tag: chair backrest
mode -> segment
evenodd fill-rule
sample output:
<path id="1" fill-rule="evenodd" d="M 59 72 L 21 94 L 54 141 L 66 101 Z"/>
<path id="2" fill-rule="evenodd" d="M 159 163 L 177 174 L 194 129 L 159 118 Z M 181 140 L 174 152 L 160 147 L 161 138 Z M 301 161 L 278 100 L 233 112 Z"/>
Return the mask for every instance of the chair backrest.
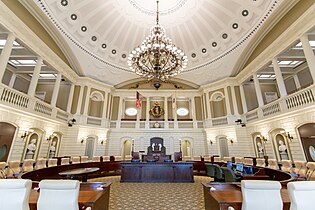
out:
<path id="1" fill-rule="evenodd" d="M 211 157 L 209 156 L 204 156 L 204 161 L 207 162 L 211 162 Z"/>
<path id="2" fill-rule="evenodd" d="M 279 170 L 279 167 L 276 159 L 268 159 L 268 168 L 272 169 Z"/>
<path id="3" fill-rule="evenodd" d="M 35 166 L 35 168 L 36 170 L 48 167 L 46 165 L 46 159 L 44 158 L 40 158 L 38 159 L 37 160 Z"/>
<path id="4" fill-rule="evenodd" d="M 93 162 L 100 162 L 100 156 L 93 156 L 92 161 Z"/>
<path id="5" fill-rule="evenodd" d="M 217 164 L 213 164 L 213 166 L 215 170 L 215 179 L 216 179 L 220 180 L 224 178 L 223 175 L 223 173 L 220 166 Z"/>
<path id="6" fill-rule="evenodd" d="M 225 183 L 226 182 L 235 182 L 237 181 L 237 177 L 236 176 L 232 169 L 225 167 L 221 167 L 221 169 L 224 174 Z"/>
<path id="7" fill-rule="evenodd" d="M 57 162 L 58 160 L 54 158 L 53 159 L 49 159 L 47 165 L 49 166 L 47 167 L 57 166 Z"/>
<path id="8" fill-rule="evenodd" d="M 282 171 L 291 173 L 293 172 L 292 161 L 290 160 L 282 160 L 282 164 L 281 169 Z"/>
<path id="9" fill-rule="evenodd" d="M 102 159 L 103 157 L 103 162 L 109 162 L 110 160 L 110 156 L 103 156 Z"/>
<path id="10" fill-rule="evenodd" d="M 282 210 L 283 206 L 283 204 L 280 191 L 281 187 L 281 186 L 280 182 L 276 181 L 254 180 L 242 180 L 241 183 L 241 187 L 243 199 L 242 206 L 242 210 L 251 210 L 255 209 L 256 210 Z"/>
<path id="11" fill-rule="evenodd" d="M 315 185 L 315 181 L 301 181 L 297 182 L 288 182 L 287 187 L 291 203 L 290 208 L 290 210 L 301 210 L 314 209 L 314 205 Z"/>
<path id="12" fill-rule="evenodd" d="M 249 165 L 253 166 L 253 159 L 249 158 L 244 158 L 244 163 L 245 165 Z"/>
<path id="13" fill-rule="evenodd" d="M 215 176 L 215 169 L 213 165 L 214 164 L 209 163 L 205 163 L 206 168 L 207 172 L 207 176 L 214 178 Z"/>
<path id="14" fill-rule="evenodd" d="M 182 161 L 191 161 L 192 160 L 191 156 L 183 156 L 182 159 Z"/>
<path id="15" fill-rule="evenodd" d="M 20 161 L 16 160 L 14 161 L 9 161 L 8 164 L 7 177 L 13 177 L 14 175 L 15 174 L 19 174 L 21 171 L 20 165 Z"/>
<path id="16" fill-rule="evenodd" d="M 122 161 L 122 157 L 120 156 L 113 156 L 115 157 L 115 161 Z"/>
<path id="17" fill-rule="evenodd" d="M 32 159 L 24 159 L 22 167 L 22 171 L 25 172 L 33 171 L 34 169 L 33 165 L 35 161 Z"/>
<path id="18" fill-rule="evenodd" d="M 315 179 L 315 162 L 308 162 L 306 165 L 308 169 L 306 178 L 308 179 L 306 180 L 310 180 L 314 181 Z"/>
<path id="19" fill-rule="evenodd" d="M 294 171 L 295 174 L 299 174 L 300 177 L 306 177 L 307 172 L 308 168 L 307 169 L 306 164 L 307 162 L 305 161 L 294 161 L 295 166 Z"/>
<path id="20" fill-rule="evenodd" d="M 40 191 L 38 200 L 37 205 L 37 210 L 52 210 L 56 209 L 61 210 L 79 210 L 78 200 L 80 185 L 79 181 L 75 180 L 42 180 L 39 184 Z"/>
<path id="21" fill-rule="evenodd" d="M 128 160 L 126 161 L 132 160 L 132 156 L 130 155 L 125 155 L 124 160 Z"/>
<path id="22" fill-rule="evenodd" d="M 265 159 L 263 158 L 257 158 L 256 161 L 256 166 L 263 167 L 265 167 Z"/>
<path id="23" fill-rule="evenodd" d="M 193 156 L 193 161 L 201 161 L 201 156 Z"/>
<path id="24" fill-rule="evenodd" d="M 235 164 L 239 163 L 243 164 L 244 160 L 244 158 L 242 157 L 235 157 Z"/>
<path id="25" fill-rule="evenodd" d="M 70 158 L 61 158 L 61 165 L 68 165 L 70 161 Z"/>
<path id="26" fill-rule="evenodd" d="M 81 163 L 85 163 L 88 162 L 88 156 L 81 156 Z"/>
<path id="27" fill-rule="evenodd" d="M 5 163 L 7 162 L 0 162 L 0 179 L 5 178 L 6 178 L 6 172 L 5 168 L 7 164 Z"/>
<path id="28" fill-rule="evenodd" d="M 80 162 L 80 157 L 79 156 L 75 156 L 73 157 L 72 158 L 72 164 L 79 164 Z"/>
<path id="29" fill-rule="evenodd" d="M 29 197 L 32 185 L 32 181 L 27 179 L 1 179 L 0 182 L 0 209 L 3 210 L 29 210 Z"/>
<path id="30" fill-rule="evenodd" d="M 232 157 L 223 157 L 223 160 L 226 164 L 228 161 L 232 161 Z"/>
<path id="31" fill-rule="evenodd" d="M 222 161 L 221 157 L 214 157 L 214 162 L 222 162 Z"/>

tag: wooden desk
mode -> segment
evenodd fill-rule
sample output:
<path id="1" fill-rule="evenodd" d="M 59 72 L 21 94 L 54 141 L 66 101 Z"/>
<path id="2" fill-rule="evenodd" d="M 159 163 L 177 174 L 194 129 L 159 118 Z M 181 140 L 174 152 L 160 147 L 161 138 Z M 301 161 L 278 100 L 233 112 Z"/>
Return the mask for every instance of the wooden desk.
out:
<path id="1" fill-rule="evenodd" d="M 178 163 L 180 162 L 174 163 L 129 163 L 125 162 L 121 164 L 121 182 L 194 182 L 193 173 L 193 163 Z"/>
<path id="2" fill-rule="evenodd" d="M 206 183 L 202 183 L 203 185 L 204 192 L 205 210 L 227 210 L 229 206 L 231 206 L 235 208 L 235 210 L 241 210 L 243 197 L 242 199 L 242 197 L 241 188 L 236 185 L 237 184 L 226 183 L 214 184 L 210 183 L 210 185 Z M 283 202 L 283 209 L 285 210 L 289 210 L 290 205 L 290 201 L 287 190 L 288 189 L 284 188 L 282 189 L 281 190 L 281 194 Z M 217 189 L 214 191 L 210 191 L 211 186 L 215 188 Z"/>
<path id="3" fill-rule="evenodd" d="M 91 167 L 93 168 L 80 168 L 68 170 L 60 172 L 59 171 L 59 175 L 64 176 L 65 176 L 69 179 L 77 178 L 83 182 L 87 182 L 88 174 L 91 174 L 97 172 L 95 171 L 99 171 L 100 168 L 96 167 Z"/>
<path id="4" fill-rule="evenodd" d="M 84 209 L 90 206 L 92 210 L 108 210 L 109 208 L 109 201 L 110 187 L 111 183 L 107 183 L 95 182 L 93 183 L 81 183 L 80 186 L 79 199 L 78 197 L 79 203 L 79 209 Z M 37 190 L 32 189 L 31 192 L 29 200 L 30 210 L 37 210 L 37 202 L 39 195 L 40 191 L 39 193 Z M 33 188 L 38 187 L 38 183 L 34 183 L 36 184 L 33 184 Z M 102 186 L 103 190 L 101 189 L 96 189 L 101 186 Z"/>

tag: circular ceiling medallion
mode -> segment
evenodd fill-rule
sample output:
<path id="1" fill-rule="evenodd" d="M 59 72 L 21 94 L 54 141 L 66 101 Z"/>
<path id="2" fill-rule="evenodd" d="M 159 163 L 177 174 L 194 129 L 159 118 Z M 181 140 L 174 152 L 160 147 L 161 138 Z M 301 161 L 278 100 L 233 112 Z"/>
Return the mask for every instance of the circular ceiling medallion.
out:
<path id="1" fill-rule="evenodd" d="M 187 108 L 178 108 L 176 112 L 178 116 L 187 116 L 189 112 Z"/>
<path id="2" fill-rule="evenodd" d="M 135 108 L 128 108 L 125 110 L 125 114 L 128 116 L 133 116 L 137 115 L 137 109 Z"/>
<path id="3" fill-rule="evenodd" d="M 174 0 L 170 1 L 160 1 L 159 4 L 159 13 L 161 16 L 171 14 L 175 12 L 182 7 L 183 7 L 188 0 Z M 135 8 L 141 12 L 147 15 L 155 16 L 156 14 L 156 3 L 155 1 L 141 0 L 129 0 L 129 3 Z"/>

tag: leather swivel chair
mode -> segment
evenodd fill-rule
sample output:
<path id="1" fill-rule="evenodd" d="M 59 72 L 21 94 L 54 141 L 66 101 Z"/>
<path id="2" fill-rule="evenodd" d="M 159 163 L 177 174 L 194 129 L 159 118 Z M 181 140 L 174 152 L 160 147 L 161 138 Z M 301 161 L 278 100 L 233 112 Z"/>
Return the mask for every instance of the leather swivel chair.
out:
<path id="1" fill-rule="evenodd" d="M 213 165 L 214 164 L 209 163 L 205 163 L 206 168 L 207 172 L 207 176 L 214 178 L 215 176 L 215 169 Z"/>
<path id="2" fill-rule="evenodd" d="M 237 163 L 242 164 L 243 164 L 244 160 L 244 158 L 242 157 L 235 157 L 235 164 L 239 164 Z"/>
<path id="3" fill-rule="evenodd" d="M 226 163 L 229 161 L 233 162 L 232 161 L 232 157 L 223 157 L 223 161 Z"/>
<path id="4" fill-rule="evenodd" d="M 14 161 L 10 161 L 8 162 L 7 177 L 13 177 L 16 175 L 14 174 L 19 174 L 21 171 L 20 165 L 20 161 L 16 161 L 18 160 Z"/>
<path id="5" fill-rule="evenodd" d="M 100 156 L 93 156 L 92 161 L 93 162 L 100 162 Z"/>
<path id="6" fill-rule="evenodd" d="M 42 180 L 39 184 L 40 191 L 38 200 L 37 205 L 37 210 L 79 210 L 78 200 L 80 185 L 79 181 L 75 180 Z"/>
<path id="7" fill-rule="evenodd" d="M 253 166 L 253 159 L 249 158 L 244 158 L 244 163 L 243 161 L 244 165 L 248 165 Z"/>
<path id="8" fill-rule="evenodd" d="M 57 166 L 57 161 L 59 160 L 55 159 L 49 159 L 47 163 L 48 167 Z"/>
<path id="9" fill-rule="evenodd" d="M 287 187 L 291 203 L 290 208 L 290 210 L 301 210 L 314 209 L 314 205 L 315 185 L 315 181 L 300 181 L 296 182 L 288 182 Z"/>
<path id="10" fill-rule="evenodd" d="M 0 162 L 0 179 L 6 178 L 6 162 Z"/>
<path id="11" fill-rule="evenodd" d="M 213 166 L 215 170 L 214 182 L 215 181 L 222 182 L 224 182 L 224 175 L 222 171 L 220 166 L 216 164 L 213 164 Z"/>
<path id="12" fill-rule="evenodd" d="M 214 157 L 214 162 L 222 162 L 221 157 Z"/>
<path id="13" fill-rule="evenodd" d="M 0 182 L 0 209 L 3 210 L 29 210 L 29 197 L 32 185 L 32 181 L 27 179 L 1 179 Z"/>
<path id="14" fill-rule="evenodd" d="M 225 182 L 238 182 L 240 181 L 240 177 L 239 179 L 235 174 L 232 169 L 225 167 L 221 167 L 221 169 L 224 175 L 224 178 Z"/>
<path id="15" fill-rule="evenodd" d="M 46 159 L 44 158 L 40 158 L 38 159 L 37 160 L 35 166 L 35 168 L 36 170 L 48 167 L 46 165 Z"/>
<path id="16" fill-rule="evenodd" d="M 263 158 L 257 158 L 256 161 L 256 166 L 261 167 L 265 167 L 265 159 Z"/>
<path id="17" fill-rule="evenodd" d="M 61 165 L 69 165 L 70 161 L 70 158 L 61 158 Z"/>
<path id="18" fill-rule="evenodd" d="M 88 161 L 88 156 L 81 156 L 80 162 L 83 163 L 89 162 Z"/>
<path id="19" fill-rule="evenodd" d="M 182 161 L 191 161 L 192 160 L 191 156 L 183 156 L 182 159 Z"/>
<path id="20" fill-rule="evenodd" d="M 122 161 L 122 157 L 120 156 L 115 156 L 115 161 Z"/>
<path id="21" fill-rule="evenodd" d="M 129 161 L 132 160 L 132 156 L 130 155 L 125 155 L 124 159 L 125 161 Z"/>
<path id="22" fill-rule="evenodd" d="M 201 161 L 201 156 L 194 156 L 193 159 L 193 161 Z"/>
<path id="23" fill-rule="evenodd" d="M 75 156 L 73 157 L 72 158 L 72 164 L 79 164 L 80 162 L 80 157 L 79 156 Z"/>
<path id="24" fill-rule="evenodd" d="M 209 156 L 204 156 L 204 161 L 207 162 L 211 162 L 211 157 Z"/>
<path id="25" fill-rule="evenodd" d="M 242 180 L 241 183 L 241 187 L 243 199 L 242 206 L 242 210 L 282 210 L 283 208 L 283 204 L 280 191 L 281 190 L 281 186 L 280 182 L 276 181 L 254 180 Z"/>
<path id="26" fill-rule="evenodd" d="M 32 159 L 24 159 L 22 167 L 22 171 L 25 172 L 29 172 L 34 170 L 34 169 L 33 165 L 35 161 Z"/>
<path id="27" fill-rule="evenodd" d="M 103 162 L 109 162 L 110 160 L 110 156 L 103 156 Z"/>
<path id="28" fill-rule="evenodd" d="M 268 168 L 276 170 L 279 170 L 279 167 L 276 159 L 269 159 L 268 162 Z"/>
<path id="29" fill-rule="evenodd" d="M 308 162 L 306 165 L 308 169 L 307 176 L 306 175 L 307 180 L 315 181 L 315 162 Z"/>
<path id="30" fill-rule="evenodd" d="M 281 170 L 285 172 L 292 173 L 293 173 L 293 169 L 292 162 L 291 160 L 282 160 L 282 163 Z"/>
<path id="31" fill-rule="evenodd" d="M 296 161 L 294 162 L 295 166 L 294 171 L 295 174 L 299 174 L 299 177 L 306 177 L 307 173 L 307 169 L 308 170 L 306 166 L 306 161 Z"/>

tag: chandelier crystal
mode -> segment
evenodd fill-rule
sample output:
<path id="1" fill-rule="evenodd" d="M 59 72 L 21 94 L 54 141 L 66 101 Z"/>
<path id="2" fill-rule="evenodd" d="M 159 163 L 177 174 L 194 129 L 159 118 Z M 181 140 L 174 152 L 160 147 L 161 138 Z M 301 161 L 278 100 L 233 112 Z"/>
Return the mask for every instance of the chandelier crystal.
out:
<path id="1" fill-rule="evenodd" d="M 159 23 L 159 0 L 157 0 L 156 25 L 151 28 L 149 37 L 148 35 L 140 46 L 136 47 L 128 56 L 128 65 L 131 70 L 140 76 L 145 78 L 149 80 L 159 80 L 164 81 L 169 79 L 170 77 L 178 75 L 181 71 L 187 67 L 188 58 L 182 50 L 178 48 L 173 44 L 171 39 L 165 35 L 165 30 Z"/>

